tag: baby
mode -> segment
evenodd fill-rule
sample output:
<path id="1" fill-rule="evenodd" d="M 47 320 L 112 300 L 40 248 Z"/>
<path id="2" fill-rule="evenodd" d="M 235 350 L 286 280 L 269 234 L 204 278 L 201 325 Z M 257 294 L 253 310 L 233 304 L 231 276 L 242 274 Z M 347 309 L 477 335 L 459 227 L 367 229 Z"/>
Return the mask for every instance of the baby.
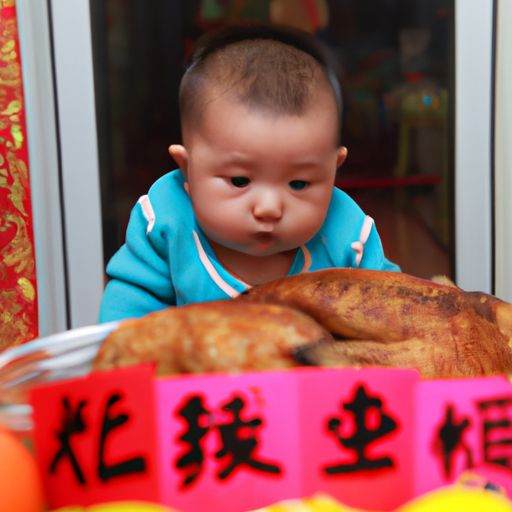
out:
<path id="1" fill-rule="evenodd" d="M 348 195 L 334 187 L 336 172 L 347 156 L 347 149 L 340 144 L 341 122 L 341 93 L 327 55 L 308 34 L 275 27 L 251 25 L 226 29 L 210 35 L 199 44 L 180 85 L 180 103 L 183 145 L 172 144 L 168 151 L 180 167 L 158 179 L 132 210 L 125 243 L 108 263 L 107 272 L 111 279 L 104 292 L 99 321 L 138 317 L 169 306 L 235 297 L 252 286 L 286 276 L 331 267 L 353 267 L 399 271 L 398 267 L 386 259 L 374 222 Z"/>

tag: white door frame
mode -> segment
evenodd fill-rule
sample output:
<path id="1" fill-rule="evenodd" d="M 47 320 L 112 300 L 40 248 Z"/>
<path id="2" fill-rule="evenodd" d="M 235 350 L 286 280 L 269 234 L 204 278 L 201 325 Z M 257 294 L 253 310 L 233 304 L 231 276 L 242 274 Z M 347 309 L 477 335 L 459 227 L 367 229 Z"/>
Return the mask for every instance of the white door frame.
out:
<path id="1" fill-rule="evenodd" d="M 97 323 L 100 301 L 104 286 L 103 251 L 100 189 L 95 100 L 89 1 L 51 0 L 51 13 L 58 112 L 65 228 L 66 256 L 68 271 L 68 287 L 71 328 Z"/>
<path id="2" fill-rule="evenodd" d="M 504 300 L 512 302 L 512 156 L 512 34 L 506 20 L 512 20 L 512 2 L 508 0 L 498 0 L 497 5 L 498 16 L 497 21 L 496 68 L 495 138 L 495 209 L 496 219 L 495 242 L 495 260 L 496 264 L 495 285 L 496 295 Z"/>
<path id="3" fill-rule="evenodd" d="M 48 11 L 46 2 L 33 2 L 29 0 L 17 0 L 16 5 L 21 58 L 28 145 L 32 208 L 36 263 L 39 328 L 39 335 L 47 335 L 69 328 L 68 316 L 66 267 L 64 257 L 58 141 L 52 70 L 52 62 Z"/>
<path id="4" fill-rule="evenodd" d="M 40 325 L 41 335 L 69 328 L 95 323 L 104 283 L 101 212 L 89 0 L 48 0 L 51 12 L 47 12 L 46 2 L 17 1 L 28 129 L 28 139 L 35 233 Z M 491 136 L 493 9 L 493 0 L 455 0 L 456 83 L 455 102 L 455 220 L 456 280 L 458 285 L 469 290 L 492 291 L 492 252 Z"/>
<path id="5" fill-rule="evenodd" d="M 492 180 L 491 157 L 492 82 L 493 22 L 493 0 L 455 0 L 455 36 L 456 46 L 455 65 L 456 69 L 455 80 L 455 249 L 455 274 L 457 284 L 464 289 L 492 292 L 492 228 L 492 195 L 491 186 Z"/>

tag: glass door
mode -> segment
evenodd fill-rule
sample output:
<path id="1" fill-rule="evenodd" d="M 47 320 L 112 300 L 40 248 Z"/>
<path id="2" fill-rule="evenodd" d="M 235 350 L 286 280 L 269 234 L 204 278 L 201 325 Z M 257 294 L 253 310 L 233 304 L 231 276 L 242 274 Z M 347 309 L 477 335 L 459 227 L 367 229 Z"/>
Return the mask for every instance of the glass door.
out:
<path id="1" fill-rule="evenodd" d="M 181 141 L 177 100 L 179 83 L 189 51 L 197 37 L 210 30 L 232 22 L 253 20 L 297 26 L 311 32 L 331 49 L 339 65 L 344 99 L 343 142 L 349 149 L 349 157 L 339 172 L 337 185 L 351 195 L 376 222 L 388 256 L 406 272 L 423 277 L 442 274 L 454 277 L 453 147 L 454 107 L 454 1 L 450 0 L 384 1 L 380 0 L 308 1 L 189 1 L 121 2 L 117 0 L 91 0 L 91 16 L 98 119 L 104 255 L 106 261 L 123 242 L 126 224 L 131 207 L 157 177 L 175 166 L 167 154 L 167 145 Z"/>
<path id="2" fill-rule="evenodd" d="M 103 266 L 123 241 L 130 209 L 155 179 L 176 166 L 167 153 L 168 144 L 179 142 L 178 85 L 192 46 L 201 34 L 230 22 L 254 20 L 297 26 L 309 31 L 329 47 L 338 61 L 344 97 L 343 142 L 349 149 L 349 157 L 340 170 L 336 184 L 351 195 L 376 222 L 388 257 L 410 274 L 428 278 L 437 274 L 448 275 L 464 288 L 491 291 L 492 256 L 490 130 L 493 24 L 493 0 L 232 0 L 156 0 L 149 2 L 142 0 L 51 0 L 49 15 L 57 110 L 67 253 L 70 326 L 94 323 L 104 281 Z M 85 236 L 88 247 L 75 240 Z M 80 258 L 83 271 L 72 264 Z"/>

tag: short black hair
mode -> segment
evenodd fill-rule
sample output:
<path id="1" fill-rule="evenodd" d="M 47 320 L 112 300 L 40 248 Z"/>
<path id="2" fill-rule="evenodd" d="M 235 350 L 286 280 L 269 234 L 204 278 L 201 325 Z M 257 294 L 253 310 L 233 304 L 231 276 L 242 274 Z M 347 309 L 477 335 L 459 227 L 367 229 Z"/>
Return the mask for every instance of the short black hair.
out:
<path id="1" fill-rule="evenodd" d="M 300 114 L 307 105 L 316 87 L 323 82 L 331 89 L 337 106 L 338 114 L 339 137 L 341 133 L 342 96 L 334 59 L 327 49 L 310 34 L 304 31 L 284 26 L 251 23 L 240 25 L 231 25 L 216 31 L 208 32 L 198 40 L 189 65 L 182 79 L 180 90 L 181 119 L 198 119 L 205 104 L 205 86 L 211 87 L 211 81 L 224 84 L 238 94 L 239 98 L 248 103 L 256 106 L 269 108 L 278 113 Z"/>

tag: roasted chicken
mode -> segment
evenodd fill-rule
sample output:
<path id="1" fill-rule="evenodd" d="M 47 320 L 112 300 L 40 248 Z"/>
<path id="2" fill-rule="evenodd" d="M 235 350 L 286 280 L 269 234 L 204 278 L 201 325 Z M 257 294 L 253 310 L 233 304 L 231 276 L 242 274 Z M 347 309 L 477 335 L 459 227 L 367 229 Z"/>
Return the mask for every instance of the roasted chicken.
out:
<path id="1" fill-rule="evenodd" d="M 240 297 L 238 301 L 286 305 L 308 314 L 333 335 L 337 341 L 325 340 L 304 346 L 295 353 L 302 362 L 327 366 L 361 366 L 416 367 L 424 377 L 450 377 L 486 375 L 512 372 L 512 305 L 484 293 L 464 291 L 456 287 L 414 277 L 408 274 L 355 269 L 329 269 L 289 277 L 255 287 Z"/>
<path id="2" fill-rule="evenodd" d="M 484 293 L 466 292 L 451 284 L 442 284 L 400 273 L 353 269 L 329 269 L 297 275 L 254 287 L 236 299 L 168 308 L 139 319 L 126 321 L 105 340 L 93 365 L 94 369 L 107 369 L 144 362 L 155 362 L 159 374 L 169 374 L 256 370 L 285 368 L 300 364 L 349 367 L 379 366 L 416 368 L 424 377 L 456 377 L 512 373 L 512 305 Z"/>
<path id="3" fill-rule="evenodd" d="M 141 318 L 125 321 L 105 339 L 93 364 L 93 369 L 103 370 L 140 363 L 155 363 L 159 375 L 187 373 L 220 372 L 234 372 L 248 370 L 279 369 L 298 365 L 292 354 L 299 347 L 325 339 L 332 339 L 330 334 L 317 322 L 302 312 L 283 306 L 268 304 L 256 304 L 231 301 L 219 301 L 168 308 Z"/>

